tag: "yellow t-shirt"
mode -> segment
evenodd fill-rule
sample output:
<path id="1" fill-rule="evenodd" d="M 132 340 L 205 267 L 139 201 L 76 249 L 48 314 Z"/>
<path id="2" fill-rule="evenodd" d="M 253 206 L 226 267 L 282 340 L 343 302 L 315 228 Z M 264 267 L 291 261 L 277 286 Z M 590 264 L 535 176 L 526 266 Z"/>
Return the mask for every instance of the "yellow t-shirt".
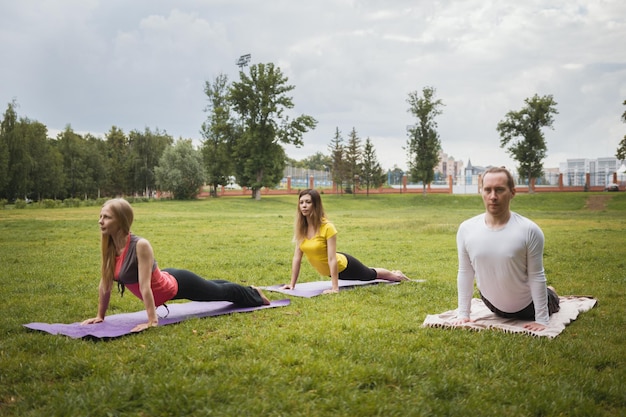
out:
<path id="1" fill-rule="evenodd" d="M 327 244 L 327 240 L 337 234 L 337 230 L 332 223 L 327 222 L 322 224 L 318 233 L 311 239 L 304 239 L 300 245 L 300 249 L 304 254 L 312 266 L 323 276 L 330 276 L 330 270 L 328 262 Z M 336 256 L 338 265 L 338 272 L 345 270 L 347 266 L 347 258 L 342 254 L 338 253 Z"/>

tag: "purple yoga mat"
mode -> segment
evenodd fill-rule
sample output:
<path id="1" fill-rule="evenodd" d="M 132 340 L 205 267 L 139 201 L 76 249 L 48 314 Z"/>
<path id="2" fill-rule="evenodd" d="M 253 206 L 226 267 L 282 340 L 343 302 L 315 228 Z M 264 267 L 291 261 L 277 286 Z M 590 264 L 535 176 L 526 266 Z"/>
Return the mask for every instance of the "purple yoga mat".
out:
<path id="1" fill-rule="evenodd" d="M 54 323 L 31 323 L 23 325 L 29 329 L 43 331 L 55 335 L 59 334 L 75 338 L 94 338 L 99 339 L 114 338 L 129 334 L 136 325 L 147 322 L 147 316 L 145 310 L 132 313 L 125 313 L 107 316 L 103 322 L 89 325 L 83 325 L 79 322 L 70 324 Z M 169 312 L 162 306 L 157 309 L 157 313 L 160 317 L 168 315 L 164 318 L 159 318 L 159 326 L 177 323 L 192 318 L 198 318 L 252 311 L 269 308 L 286 306 L 290 304 L 290 299 L 275 300 L 269 305 L 264 305 L 256 307 L 239 307 L 227 301 L 211 302 L 197 302 L 175 303 L 168 305 Z"/>
<path id="2" fill-rule="evenodd" d="M 278 292 L 283 294 L 308 298 L 320 295 L 326 290 L 332 288 L 331 281 L 316 281 L 312 282 L 298 283 L 294 290 L 285 290 L 280 288 L 285 284 L 280 284 L 261 288 L 268 291 Z M 355 280 L 343 280 L 339 279 L 339 291 L 352 288 L 358 286 L 362 286 L 380 284 L 386 284 L 391 285 L 400 283 L 396 282 L 379 279 L 367 281 Z"/>

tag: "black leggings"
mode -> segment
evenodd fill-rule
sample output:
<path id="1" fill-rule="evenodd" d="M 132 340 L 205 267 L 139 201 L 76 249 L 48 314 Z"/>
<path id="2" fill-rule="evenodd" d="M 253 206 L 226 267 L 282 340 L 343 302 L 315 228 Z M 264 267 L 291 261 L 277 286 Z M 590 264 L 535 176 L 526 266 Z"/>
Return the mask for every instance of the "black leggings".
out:
<path id="1" fill-rule="evenodd" d="M 241 306 L 248 307 L 259 306 L 263 304 L 263 300 L 258 291 L 251 287 L 241 285 L 224 280 L 207 280 L 190 271 L 170 268 L 162 269 L 175 277 L 178 283 L 178 291 L 176 295 L 173 299 L 185 299 L 193 301 L 228 301 Z"/>
<path id="2" fill-rule="evenodd" d="M 513 313 L 504 312 L 498 309 L 494 306 L 480 293 L 481 298 L 485 304 L 492 312 L 501 317 L 506 318 L 510 318 L 524 320 L 535 320 L 535 314 L 534 303 L 532 302 L 525 308 L 523 310 Z M 550 315 L 559 311 L 560 309 L 560 304 L 558 295 L 551 288 L 547 288 L 547 298 L 549 314 Z"/>
<path id="3" fill-rule="evenodd" d="M 375 280 L 377 277 L 377 273 L 375 269 L 367 267 L 361 262 L 357 259 L 352 256 L 345 253 L 337 252 L 345 255 L 348 261 L 346 269 L 342 271 L 338 274 L 338 278 L 344 280 L 361 280 L 366 281 Z"/>

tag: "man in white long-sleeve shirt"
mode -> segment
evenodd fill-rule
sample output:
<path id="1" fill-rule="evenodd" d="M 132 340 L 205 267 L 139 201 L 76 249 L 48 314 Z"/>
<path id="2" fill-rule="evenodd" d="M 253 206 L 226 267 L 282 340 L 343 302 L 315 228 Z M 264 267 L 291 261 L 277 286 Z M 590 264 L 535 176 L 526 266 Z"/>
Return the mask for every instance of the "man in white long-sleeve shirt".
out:
<path id="1" fill-rule="evenodd" d="M 496 314 L 503 317 L 530 320 L 524 327 L 533 331 L 542 331 L 547 325 L 551 314 L 559 310 L 559 298 L 553 288 L 547 286 L 543 263 L 544 236 L 540 228 L 532 221 L 510 210 L 510 203 L 516 192 L 513 176 L 504 168 L 490 168 L 483 174 L 482 195 L 486 212 L 463 222 L 457 231 L 457 244 L 459 263 L 457 279 L 458 295 L 458 305 L 456 325 L 470 321 L 470 306 L 473 293 L 474 277 L 481 296 L 486 306 Z"/>

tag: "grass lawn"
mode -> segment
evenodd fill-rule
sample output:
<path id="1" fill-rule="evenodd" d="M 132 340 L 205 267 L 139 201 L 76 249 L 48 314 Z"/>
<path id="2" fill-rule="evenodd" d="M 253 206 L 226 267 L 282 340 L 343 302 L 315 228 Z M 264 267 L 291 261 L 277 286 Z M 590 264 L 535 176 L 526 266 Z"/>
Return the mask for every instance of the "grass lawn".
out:
<path id="1" fill-rule="evenodd" d="M 77 340 L 28 330 L 21 325 L 31 322 L 76 322 L 96 315 L 99 274 L 99 207 L 45 209 L 35 208 L 0 210 L 0 416 L 585 416 L 623 416 L 626 412 L 626 193 L 612 193 L 605 209 L 589 210 L 587 199 L 603 193 L 518 194 L 512 204 L 513 209 L 537 222 L 546 235 L 545 266 L 549 282 L 560 294 L 594 295 L 600 305 L 581 316 L 555 339 L 534 338 L 527 335 L 421 328 L 425 316 L 456 308 L 456 229 L 461 221 L 484 210 L 479 196 L 421 195 L 324 196 L 325 209 L 339 230 L 338 249 L 352 254 L 369 265 L 403 270 L 407 275 L 427 282 L 365 287 L 310 299 L 292 298 L 290 307 L 187 321 L 108 341 Z M 291 239 L 297 196 L 264 197 L 261 201 L 238 197 L 189 202 L 152 202 L 135 204 L 134 233 L 151 240 L 159 266 L 191 269 L 208 278 L 224 278 L 244 284 L 271 285 L 289 281 L 293 245 Z M 128 292 L 122 299 L 114 292 L 108 314 L 143 310 L 143 304 Z M 303 262 L 300 282 L 321 279 L 308 264 Z M 286 298 L 282 294 L 266 293 L 272 299 Z"/>

